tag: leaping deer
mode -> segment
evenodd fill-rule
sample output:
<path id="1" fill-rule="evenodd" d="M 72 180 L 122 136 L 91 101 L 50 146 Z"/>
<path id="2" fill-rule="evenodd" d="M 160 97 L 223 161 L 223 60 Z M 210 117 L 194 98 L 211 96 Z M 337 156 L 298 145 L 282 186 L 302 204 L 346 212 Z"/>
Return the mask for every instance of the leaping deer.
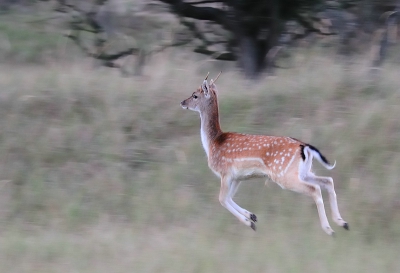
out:
<path id="1" fill-rule="evenodd" d="M 321 193 L 321 187 L 328 191 L 333 221 L 348 230 L 350 225 L 342 219 L 338 208 L 333 179 L 329 177 L 316 176 L 311 170 L 313 158 L 316 158 L 326 169 L 333 169 L 336 162 L 330 165 L 327 159 L 313 146 L 290 137 L 242 134 L 222 131 L 220 127 L 216 81 L 221 73 L 220 72 L 215 81 L 211 79 L 210 84 L 207 83 L 208 74 L 200 87 L 188 98 L 180 103 L 183 108 L 199 112 L 201 120 L 201 141 L 208 158 L 208 166 L 221 180 L 221 187 L 219 195 L 219 202 L 243 223 L 255 230 L 257 219 L 256 215 L 244 209 L 235 203 L 232 199 L 237 191 L 241 181 L 256 177 L 268 177 L 282 188 L 305 194 L 312 197 L 316 204 L 322 229 L 329 235 L 335 234 L 330 226 L 325 212 L 323 200 Z"/>

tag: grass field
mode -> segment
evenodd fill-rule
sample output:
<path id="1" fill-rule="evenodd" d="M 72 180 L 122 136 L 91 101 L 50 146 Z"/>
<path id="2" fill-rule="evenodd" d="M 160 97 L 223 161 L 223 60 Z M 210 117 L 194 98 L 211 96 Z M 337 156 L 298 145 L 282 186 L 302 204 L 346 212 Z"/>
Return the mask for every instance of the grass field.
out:
<path id="1" fill-rule="evenodd" d="M 361 58 L 345 69 L 335 57 L 318 49 L 295 51 L 290 68 L 278 70 L 276 78 L 267 78 L 255 83 L 246 82 L 234 69 L 225 69 L 218 83 L 222 128 L 228 131 L 292 136 L 314 144 L 332 161 L 337 160 L 337 168 L 328 172 L 315 163 L 316 172 L 333 176 L 342 216 L 351 224 L 348 232 L 332 224 L 337 238 L 328 237 L 320 228 L 316 209 L 312 199 L 281 189 L 277 185 L 259 180 L 244 183 L 236 197 L 237 203 L 255 213 L 259 219 L 257 233 L 245 227 L 218 203 L 219 181 L 208 168 L 200 140 L 198 114 L 180 109 L 179 102 L 188 97 L 201 82 L 207 71 L 215 76 L 221 64 L 206 61 L 198 62 L 188 53 L 163 53 L 154 57 L 146 68 L 145 77 L 123 78 L 115 69 L 95 69 L 91 61 L 77 57 L 68 61 L 55 59 L 37 63 L 4 62 L 0 67 L 0 272 L 303 272 L 400 272 L 400 189 L 399 184 L 400 166 L 400 71 L 398 64 L 387 62 L 380 77 L 372 81 L 367 75 L 367 66 Z"/>

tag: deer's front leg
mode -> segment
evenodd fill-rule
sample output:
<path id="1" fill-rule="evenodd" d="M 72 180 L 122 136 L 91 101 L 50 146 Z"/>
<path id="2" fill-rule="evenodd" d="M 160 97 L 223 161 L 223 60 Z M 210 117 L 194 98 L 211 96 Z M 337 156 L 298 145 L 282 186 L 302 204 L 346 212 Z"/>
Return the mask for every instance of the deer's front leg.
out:
<path id="1" fill-rule="evenodd" d="M 231 198 L 229 194 L 230 194 L 233 180 L 229 177 L 222 177 L 221 180 L 221 187 L 219 196 L 219 200 L 222 206 L 223 206 L 227 209 L 243 223 L 247 226 L 251 227 L 254 231 L 256 228 L 254 222 L 253 222 L 247 217 L 242 214 L 236 209 L 232 205 Z M 238 205 L 235 206 L 239 207 Z"/>
<path id="2" fill-rule="evenodd" d="M 229 201 L 230 203 L 236 210 L 247 218 L 251 219 L 252 221 L 257 222 L 257 216 L 254 214 L 242 208 L 233 201 L 233 198 L 237 191 L 239 187 L 240 183 L 241 182 L 237 180 L 233 180 L 231 184 L 229 195 Z"/>

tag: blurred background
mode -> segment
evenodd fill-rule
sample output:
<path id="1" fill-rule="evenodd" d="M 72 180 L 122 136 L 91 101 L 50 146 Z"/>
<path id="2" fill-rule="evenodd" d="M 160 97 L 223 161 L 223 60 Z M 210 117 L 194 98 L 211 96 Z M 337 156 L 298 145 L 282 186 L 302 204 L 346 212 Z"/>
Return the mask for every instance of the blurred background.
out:
<path id="1" fill-rule="evenodd" d="M 56 1 L 0 0 L 0 272 L 353 272 L 400 272 L 400 55 L 399 34 L 400 1 L 350 0 L 246 0 L 130 0 Z M 182 110 L 179 104 L 199 86 L 208 71 L 213 79 L 222 70 L 218 83 L 222 130 L 248 133 L 292 136 L 313 144 L 331 161 L 337 160 L 336 169 L 328 171 L 315 164 L 317 174 L 333 176 L 342 216 L 350 223 L 349 232 L 330 221 L 337 237 L 329 237 L 321 229 L 313 200 L 258 179 L 243 183 L 235 199 L 242 206 L 258 215 L 257 232 L 245 227 L 218 202 L 220 181 L 208 168 L 199 133 L 200 121 L 197 113 Z M 327 196 L 324 192 L 326 210 L 330 214 Z"/>

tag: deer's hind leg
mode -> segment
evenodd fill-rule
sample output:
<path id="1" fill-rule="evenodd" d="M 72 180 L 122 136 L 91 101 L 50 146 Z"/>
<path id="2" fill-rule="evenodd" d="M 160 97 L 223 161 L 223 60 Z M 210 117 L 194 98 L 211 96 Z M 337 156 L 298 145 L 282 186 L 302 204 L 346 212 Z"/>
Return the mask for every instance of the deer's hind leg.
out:
<path id="1" fill-rule="evenodd" d="M 321 228 L 329 235 L 333 235 L 334 233 L 328 221 L 325 210 L 322 195 L 320 186 L 316 184 L 301 180 L 298 180 L 298 183 L 292 184 L 290 188 L 287 188 L 293 191 L 307 195 L 312 197 L 317 207 Z"/>
<path id="2" fill-rule="evenodd" d="M 317 176 L 313 173 L 310 172 L 306 178 L 304 179 L 308 182 L 315 184 L 317 184 L 322 187 L 326 189 L 329 195 L 329 198 L 333 221 L 338 225 L 341 226 L 347 230 L 349 229 L 349 226 L 347 222 L 343 220 L 341 216 L 338 208 L 336 192 L 335 193 L 333 180 L 331 177 L 327 177 Z"/>

